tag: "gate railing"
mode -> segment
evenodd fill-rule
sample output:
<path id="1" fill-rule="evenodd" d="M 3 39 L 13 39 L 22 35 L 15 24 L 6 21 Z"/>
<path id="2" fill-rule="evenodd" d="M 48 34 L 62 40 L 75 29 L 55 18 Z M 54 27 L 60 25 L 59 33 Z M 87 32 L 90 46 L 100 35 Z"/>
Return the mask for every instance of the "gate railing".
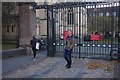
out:
<path id="1" fill-rule="evenodd" d="M 106 2 L 69 2 L 65 3 L 59 3 L 51 5 L 39 5 L 34 8 L 39 9 L 47 9 L 47 38 L 48 44 L 47 46 L 48 56 L 55 56 L 55 53 L 58 51 L 63 51 L 64 41 L 60 40 L 59 36 L 63 33 L 63 31 L 68 29 L 68 28 L 72 29 L 74 33 L 78 36 L 78 40 L 76 40 L 75 47 L 77 48 L 74 48 L 73 52 L 77 52 L 76 54 L 80 55 L 79 56 L 79 58 L 83 56 L 84 57 L 88 57 L 92 55 L 92 57 L 96 57 L 96 55 L 103 57 L 108 57 L 109 54 L 110 56 L 110 51 L 115 48 L 116 50 L 117 48 L 112 44 L 118 44 L 118 47 L 120 46 L 120 41 L 119 37 L 114 39 L 114 35 L 117 29 L 120 30 L 120 29 L 118 29 L 120 25 L 120 15 L 119 10 L 120 12 L 120 6 L 118 2 L 114 2 L 110 3 Z M 68 9 L 73 9 L 73 11 L 72 13 L 78 13 L 77 16 L 78 24 L 77 24 L 73 25 L 69 25 L 63 20 L 67 20 L 67 19 L 66 15 Z M 95 35 L 99 35 L 98 34 L 103 36 L 101 40 L 99 41 L 91 41 L 90 38 L 91 35 L 89 34 L 94 34 L 95 32 Z M 73 17 L 71 15 L 69 19 Z M 74 10 L 76 10 L 77 8 L 78 12 Z M 77 22 L 75 21 L 75 19 L 73 23 Z M 103 55 L 107 55 L 108 56 L 103 56 Z M 106 39 L 104 38 L 106 35 Z M 68 20 L 69 21 L 71 22 L 71 20 Z M 116 13 L 114 12 L 115 10 L 116 12 Z M 70 14 L 72 14 L 71 13 L 67 13 Z M 85 22 L 82 21 L 86 20 L 85 21 Z M 78 26 L 76 27 L 75 25 L 76 25 Z M 111 38 L 108 37 L 112 36 L 111 37 Z M 106 12 L 109 11 L 108 13 Z M 59 14 L 61 13 L 62 15 Z M 63 17 L 62 19 L 60 18 Z M 108 32 L 106 31 L 109 30 Z M 87 36 L 90 35 L 89 37 Z M 63 11 L 63 15 L 62 13 Z M 89 33 L 90 32 L 92 33 Z M 110 39 L 107 39 L 108 38 Z M 108 54 L 105 54 L 106 53 Z"/>

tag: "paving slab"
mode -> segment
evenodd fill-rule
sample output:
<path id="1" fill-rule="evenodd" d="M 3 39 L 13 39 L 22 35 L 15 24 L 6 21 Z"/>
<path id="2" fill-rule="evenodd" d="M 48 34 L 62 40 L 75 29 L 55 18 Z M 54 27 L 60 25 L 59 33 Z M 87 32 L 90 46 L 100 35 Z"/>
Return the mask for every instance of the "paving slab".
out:
<path id="1" fill-rule="evenodd" d="M 12 71 L 5 75 L 2 76 L 5 78 L 114 78 L 114 68 L 115 64 L 113 64 L 113 62 L 105 60 L 91 59 L 84 59 L 72 58 L 72 65 L 70 69 L 67 69 L 65 66 L 66 62 L 63 57 L 50 57 L 46 58 L 42 60 L 40 60 L 35 63 L 33 63 L 23 68 L 20 68 L 14 71 Z M 90 69 L 88 65 L 89 65 L 90 62 L 94 68 L 95 66 L 95 68 L 91 69 L 93 68 Z M 99 66 L 96 67 L 96 64 L 96 63 L 100 63 L 97 65 L 99 65 Z M 101 66 L 103 65 L 104 63 L 104 66 Z M 107 69 L 110 68 L 110 70 Z M 100 66 L 99 64 L 101 64 Z"/>
<path id="2" fill-rule="evenodd" d="M 31 64 L 37 61 L 46 57 L 46 51 L 42 51 L 44 52 L 38 52 L 36 57 L 36 61 L 33 60 L 33 55 L 24 55 L 16 57 L 13 57 L 5 59 L 2 60 L 2 73 L 4 74 L 8 72 L 12 71 L 16 69 L 20 69 L 18 68 L 23 67 L 29 64 Z"/>

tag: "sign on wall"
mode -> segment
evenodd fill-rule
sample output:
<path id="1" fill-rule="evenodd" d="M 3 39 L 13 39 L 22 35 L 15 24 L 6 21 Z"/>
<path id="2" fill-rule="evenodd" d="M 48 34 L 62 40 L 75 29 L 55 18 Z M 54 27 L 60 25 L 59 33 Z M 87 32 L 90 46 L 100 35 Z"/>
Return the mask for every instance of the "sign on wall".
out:
<path id="1" fill-rule="evenodd" d="M 100 35 L 90 35 L 90 40 L 94 40 L 99 41 L 100 39 Z"/>

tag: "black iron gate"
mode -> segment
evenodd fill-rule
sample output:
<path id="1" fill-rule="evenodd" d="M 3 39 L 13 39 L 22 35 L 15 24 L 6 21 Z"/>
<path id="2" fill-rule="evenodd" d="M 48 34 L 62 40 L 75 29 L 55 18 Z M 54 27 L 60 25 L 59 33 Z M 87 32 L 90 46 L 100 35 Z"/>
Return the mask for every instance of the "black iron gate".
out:
<path id="1" fill-rule="evenodd" d="M 119 18 L 119 2 L 114 2 L 110 3 L 104 2 L 69 2 L 65 3 L 59 3 L 43 7 L 47 9 L 47 24 L 48 48 L 48 55 L 51 56 L 59 55 L 63 55 L 63 53 L 65 42 L 63 38 L 64 31 L 68 30 L 69 29 L 73 31 L 73 34 L 75 39 L 75 43 L 72 56 L 81 58 L 79 57 L 96 58 L 109 59 L 110 57 L 110 51 L 114 49 L 118 49 L 118 33 L 120 32 L 118 29 L 119 22 L 118 24 Z"/>

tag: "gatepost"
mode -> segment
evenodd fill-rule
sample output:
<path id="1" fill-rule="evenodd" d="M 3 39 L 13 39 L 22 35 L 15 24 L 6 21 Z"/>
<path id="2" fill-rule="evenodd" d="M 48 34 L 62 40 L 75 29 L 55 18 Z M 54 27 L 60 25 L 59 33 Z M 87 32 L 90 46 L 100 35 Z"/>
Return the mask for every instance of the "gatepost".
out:
<path id="1" fill-rule="evenodd" d="M 36 12 L 34 8 L 34 4 L 32 3 L 19 3 L 19 46 L 22 47 L 27 47 L 25 46 L 30 45 L 30 41 L 35 34 L 36 36 Z"/>

